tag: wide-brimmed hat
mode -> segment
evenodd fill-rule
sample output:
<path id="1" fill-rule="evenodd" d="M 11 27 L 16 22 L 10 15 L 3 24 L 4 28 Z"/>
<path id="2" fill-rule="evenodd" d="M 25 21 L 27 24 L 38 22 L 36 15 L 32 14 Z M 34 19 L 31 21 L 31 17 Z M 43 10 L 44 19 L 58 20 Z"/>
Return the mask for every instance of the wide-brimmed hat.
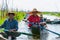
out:
<path id="1" fill-rule="evenodd" d="M 10 12 L 6 14 L 8 15 L 6 16 L 9 16 L 11 13 L 14 17 L 15 15 L 15 13 L 11 12 Z"/>
<path id="2" fill-rule="evenodd" d="M 42 13 L 40 11 L 36 11 L 38 10 L 34 8 L 30 13 L 29 11 L 29 14 L 38 13 Z"/>

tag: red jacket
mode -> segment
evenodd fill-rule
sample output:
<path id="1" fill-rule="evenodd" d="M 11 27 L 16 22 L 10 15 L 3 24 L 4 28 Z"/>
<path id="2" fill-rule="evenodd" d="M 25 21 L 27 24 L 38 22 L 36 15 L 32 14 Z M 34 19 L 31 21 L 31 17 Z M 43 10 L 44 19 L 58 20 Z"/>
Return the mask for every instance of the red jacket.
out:
<path id="1" fill-rule="evenodd" d="M 40 17 L 38 15 L 34 16 L 35 15 L 31 15 L 30 17 L 29 15 L 28 21 L 30 22 L 39 23 L 40 21 Z M 27 25 L 30 27 L 33 25 L 31 24 Z"/>

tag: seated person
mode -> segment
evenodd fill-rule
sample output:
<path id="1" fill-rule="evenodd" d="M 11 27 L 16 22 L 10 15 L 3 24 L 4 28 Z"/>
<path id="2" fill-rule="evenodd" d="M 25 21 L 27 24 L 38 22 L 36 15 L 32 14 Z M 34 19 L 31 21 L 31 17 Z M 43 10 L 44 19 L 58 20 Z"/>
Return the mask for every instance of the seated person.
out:
<path id="1" fill-rule="evenodd" d="M 43 22 L 41 22 L 42 19 L 36 14 L 40 12 L 37 11 L 37 9 L 33 9 L 32 13 L 31 11 L 32 15 L 30 15 L 28 19 L 29 22 L 28 27 L 29 25 L 29 27 L 31 30 L 32 34 L 36 34 L 37 35 L 33 36 L 33 38 L 38 37 L 36 38 L 40 38 L 40 31 L 40 27 L 36 26 L 37 25 L 29 24 L 31 23 L 37 24 L 41 24 L 42 26 Z M 39 36 L 37 36 L 38 34 Z"/>
<path id="2" fill-rule="evenodd" d="M 12 35 L 13 34 L 9 34 L 18 30 L 18 24 L 17 20 L 14 19 L 15 13 L 8 13 L 8 19 L 6 20 L 5 21 L 3 25 L 1 27 L 7 30 L 9 30 L 9 32 L 5 31 L 5 32 L 9 38 L 10 35 L 12 38 L 12 40 L 15 40 L 17 38 L 13 36 L 15 35 L 14 34 Z"/>
<path id="3" fill-rule="evenodd" d="M 44 16 L 40 16 L 41 21 L 40 22 L 41 27 L 42 26 L 41 30 L 43 30 L 43 28 L 47 28 L 46 21 L 43 17 Z"/>

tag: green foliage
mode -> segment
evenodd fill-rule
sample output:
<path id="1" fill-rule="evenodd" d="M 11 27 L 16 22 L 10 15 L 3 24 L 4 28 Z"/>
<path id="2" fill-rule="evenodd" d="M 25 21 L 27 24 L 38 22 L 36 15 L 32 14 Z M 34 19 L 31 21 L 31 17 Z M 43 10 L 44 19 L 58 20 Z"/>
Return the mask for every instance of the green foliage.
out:
<path id="1" fill-rule="evenodd" d="M 15 19 L 20 20 L 24 19 L 24 18 L 26 14 L 25 12 L 16 12 L 18 13 L 14 12 L 16 13 Z"/>
<path id="2" fill-rule="evenodd" d="M 23 20 L 26 14 L 27 13 L 19 11 L 17 12 L 18 11 L 13 11 L 16 15 L 15 14 L 15 19 L 19 21 Z M 7 16 L 3 16 L 5 17 L 1 19 L 1 16 L 0 17 L 0 25 L 3 24 L 3 23 L 5 20 Z M 6 15 L 6 12 L 4 12 L 4 15 Z M 0 13 L 1 14 L 1 10 Z"/>
<path id="3" fill-rule="evenodd" d="M 60 12 L 43 12 L 43 14 L 45 14 L 46 16 L 46 14 L 55 16 L 60 17 Z"/>
<path id="4" fill-rule="evenodd" d="M 5 20 L 6 19 L 1 19 L 0 21 L 0 25 L 2 25 Z"/>
<path id="5" fill-rule="evenodd" d="M 1 30 L 0 28 L 0 33 L 3 33 L 4 32 L 4 28 L 2 28 Z"/>

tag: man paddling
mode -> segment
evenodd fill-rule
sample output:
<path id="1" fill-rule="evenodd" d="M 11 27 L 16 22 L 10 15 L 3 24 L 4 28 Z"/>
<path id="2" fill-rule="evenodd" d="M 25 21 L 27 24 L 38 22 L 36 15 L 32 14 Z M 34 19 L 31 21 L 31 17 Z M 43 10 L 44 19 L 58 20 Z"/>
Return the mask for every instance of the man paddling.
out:
<path id="1" fill-rule="evenodd" d="M 17 31 L 18 29 L 18 24 L 17 20 L 14 19 L 15 13 L 8 13 L 8 19 L 6 20 L 5 21 L 3 25 L 1 27 L 7 30 L 9 30 L 9 32 L 5 31 L 5 32 L 9 38 L 10 35 L 12 38 L 11 40 L 15 40 L 17 38 L 14 36 L 15 34 L 12 35 L 11 33 Z"/>
<path id="2" fill-rule="evenodd" d="M 40 23 L 41 19 L 41 18 L 36 14 L 41 12 L 37 11 L 37 9 L 33 9 L 33 11 L 29 13 L 33 13 L 31 14 L 33 15 L 29 16 L 28 20 L 30 23 L 28 24 L 30 25 L 28 25 L 31 30 L 32 34 L 36 34 L 32 37 L 34 38 L 38 38 L 39 40 L 40 36 L 40 27 L 37 26 L 39 24 L 42 24 L 44 25 L 43 22 Z M 32 23 L 37 24 L 37 25 L 35 25 L 29 24 Z"/>

